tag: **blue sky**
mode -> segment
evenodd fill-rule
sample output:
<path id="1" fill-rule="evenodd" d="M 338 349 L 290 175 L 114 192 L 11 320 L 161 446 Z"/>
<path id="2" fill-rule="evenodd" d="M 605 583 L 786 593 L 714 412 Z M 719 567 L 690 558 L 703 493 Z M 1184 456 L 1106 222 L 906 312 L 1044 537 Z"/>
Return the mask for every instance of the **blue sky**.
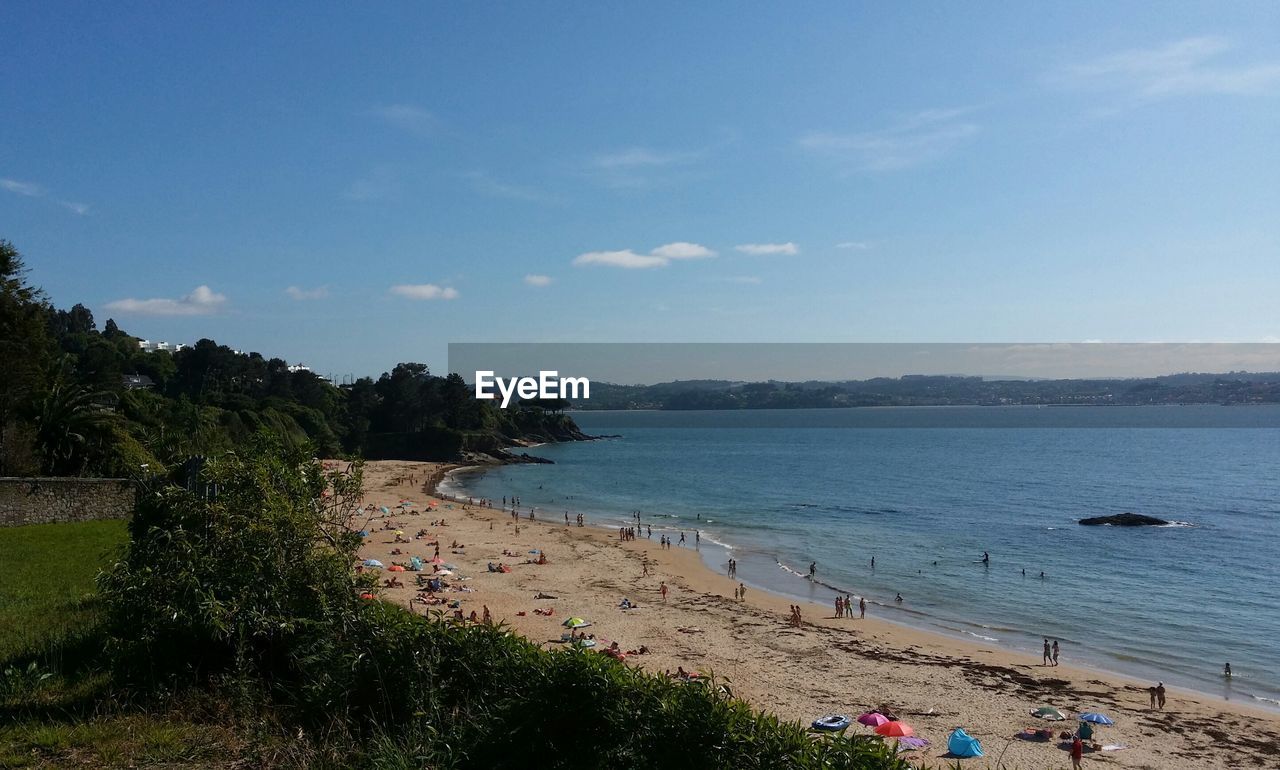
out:
<path id="1" fill-rule="evenodd" d="M 404 359 L 444 367 L 446 342 L 480 341 L 1277 341 L 1280 323 L 1280 3 L 1042 4 L 539 3 L 217 4 L 198 10 L 176 4 L 13 2 L 0 7 L 0 237 L 14 241 L 58 306 L 83 303 L 136 335 L 178 342 L 204 337 L 309 364 L 323 373 L 376 374 Z"/>

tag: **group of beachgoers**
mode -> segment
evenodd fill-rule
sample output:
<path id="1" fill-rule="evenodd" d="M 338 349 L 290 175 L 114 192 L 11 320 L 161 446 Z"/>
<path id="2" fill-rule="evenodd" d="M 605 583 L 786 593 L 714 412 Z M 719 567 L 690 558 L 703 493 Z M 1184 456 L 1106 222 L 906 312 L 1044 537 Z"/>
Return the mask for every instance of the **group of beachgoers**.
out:
<path id="1" fill-rule="evenodd" d="M 851 618 L 853 615 L 853 605 L 851 595 L 837 596 L 835 600 L 835 618 Z M 860 597 L 858 604 L 859 618 L 864 620 L 866 608 L 866 601 L 864 597 Z"/>
<path id="2" fill-rule="evenodd" d="M 673 540 L 670 536 L 664 535 L 660 535 L 660 544 L 663 549 L 669 550 L 673 544 Z M 686 536 L 684 532 L 680 532 L 678 544 L 683 547 L 686 542 Z M 697 533 L 695 531 L 695 537 L 698 537 Z"/>

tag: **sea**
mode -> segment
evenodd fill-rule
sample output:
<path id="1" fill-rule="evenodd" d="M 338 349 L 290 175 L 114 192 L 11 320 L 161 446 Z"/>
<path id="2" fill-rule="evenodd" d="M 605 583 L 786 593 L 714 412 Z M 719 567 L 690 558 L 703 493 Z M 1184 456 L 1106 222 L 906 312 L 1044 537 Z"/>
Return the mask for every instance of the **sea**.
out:
<path id="1" fill-rule="evenodd" d="M 737 560 L 739 579 L 753 588 L 830 605 L 838 591 L 867 599 L 870 614 L 902 624 L 1039 655 L 1044 637 L 1059 641 L 1063 662 L 1280 709 L 1280 405 L 1148 407 L 925 407 L 795 410 L 573 412 L 573 417 L 587 434 L 611 436 L 596 441 L 543 445 L 528 450 L 555 463 L 516 465 L 453 474 L 442 491 L 497 500 L 514 495 L 549 519 L 584 513 L 589 523 L 617 529 L 637 510 L 654 538 L 682 533 L 712 569 L 724 572 L 729 557 Z M 1082 527 L 1079 519 L 1125 512 L 1148 514 L 1171 522 L 1159 527 Z M 1222 676 L 1229 661 L 1234 677 Z"/>

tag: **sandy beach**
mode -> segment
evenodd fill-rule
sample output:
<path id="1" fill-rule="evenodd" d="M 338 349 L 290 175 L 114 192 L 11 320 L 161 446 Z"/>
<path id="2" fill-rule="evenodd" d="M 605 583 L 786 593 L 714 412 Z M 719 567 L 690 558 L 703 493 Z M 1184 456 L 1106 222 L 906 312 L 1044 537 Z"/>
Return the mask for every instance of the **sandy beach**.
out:
<path id="1" fill-rule="evenodd" d="M 648 647 L 648 654 L 628 656 L 627 663 L 655 672 L 684 670 L 710 673 L 757 708 L 805 724 L 827 713 L 859 714 L 871 708 L 890 709 L 932 745 L 911 755 L 923 764 L 946 766 L 946 736 L 959 725 L 982 742 L 986 758 L 962 760 L 965 767 L 1070 768 L 1063 741 L 1031 742 L 1013 737 L 1025 727 L 1052 727 L 1055 735 L 1074 728 L 1075 722 L 1044 722 L 1029 715 L 1032 709 L 1048 704 L 1071 714 L 1097 710 L 1115 719 L 1115 726 L 1098 729 L 1098 745 L 1124 745 L 1124 749 L 1086 753 L 1083 766 L 1151 769 L 1280 767 L 1280 715 L 1244 704 L 1171 689 L 1164 710 L 1149 709 L 1147 683 L 1061 664 L 1046 668 L 1038 658 L 908 628 L 874 618 L 835 619 L 833 606 L 802 605 L 804 623 L 799 629 L 787 623 L 791 600 L 748 587 L 745 601 L 734 600 L 736 582 L 706 567 L 691 543 L 664 551 L 655 538 L 621 542 L 615 529 L 566 526 L 562 512 L 530 523 L 525 510 L 517 523 L 508 512 L 447 501 L 428 493 L 451 465 L 386 461 L 365 464 L 365 503 L 393 510 L 372 520 L 361 554 L 389 565 L 417 556 L 429 562 L 438 539 L 442 560 L 458 569 L 452 585 L 471 589 L 441 594 L 460 601 L 464 613 L 490 611 L 494 620 L 536 642 L 557 647 L 568 616 L 587 618 L 601 650 L 616 640 L 624 651 Z M 400 577 L 405 588 L 383 588 L 383 596 L 407 606 L 416 594 L 413 572 L 382 574 L 380 578 Z M 534 548 L 545 552 L 548 564 L 532 564 Z M 395 507 L 406 498 L 416 504 L 410 514 Z M 510 566 L 510 572 L 488 572 L 490 562 Z M 395 530 L 402 530 L 409 543 L 396 543 Z M 670 591 L 664 601 L 658 588 L 664 581 Z M 624 597 L 639 607 L 619 608 Z"/>

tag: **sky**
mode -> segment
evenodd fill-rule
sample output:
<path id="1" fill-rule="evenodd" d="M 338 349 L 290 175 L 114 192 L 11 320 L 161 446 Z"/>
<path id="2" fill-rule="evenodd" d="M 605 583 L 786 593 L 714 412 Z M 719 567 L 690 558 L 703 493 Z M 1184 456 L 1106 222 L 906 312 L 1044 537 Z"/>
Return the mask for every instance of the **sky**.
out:
<path id="1" fill-rule="evenodd" d="M 375 375 L 404 360 L 445 368 L 448 342 L 1081 342 L 1280 342 L 1280 3 L 1202 3 L 480 3 L 272 4 L 64 3 L 44 0 L 0 4 L 0 235 L 23 252 L 32 276 L 60 308 L 80 303 L 138 337 L 187 343 L 203 338 L 308 365 L 334 377 Z"/>

